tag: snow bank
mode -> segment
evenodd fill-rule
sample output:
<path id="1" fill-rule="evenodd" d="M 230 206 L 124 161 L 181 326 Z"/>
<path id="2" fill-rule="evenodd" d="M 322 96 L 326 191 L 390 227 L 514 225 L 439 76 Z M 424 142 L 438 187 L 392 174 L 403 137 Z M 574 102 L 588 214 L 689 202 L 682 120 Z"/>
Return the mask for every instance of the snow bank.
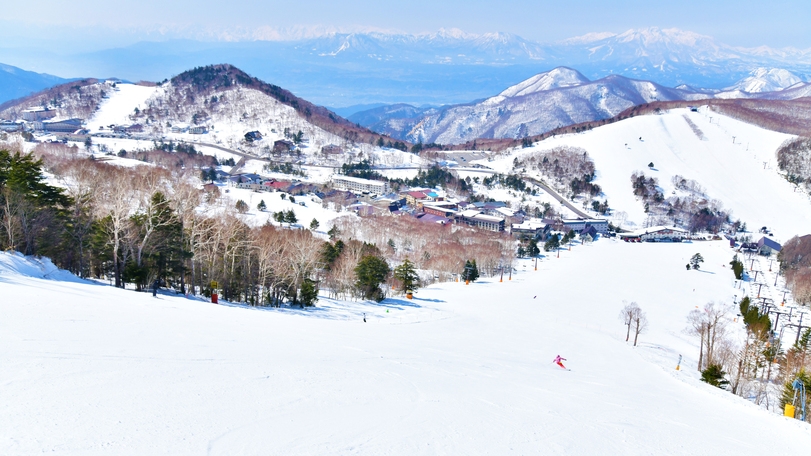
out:
<path id="1" fill-rule="evenodd" d="M 57 268 L 49 258 L 39 258 L 32 256 L 26 256 L 18 252 L 8 251 L 4 251 L 0 253 L 0 276 L 12 276 L 33 278 L 50 280 L 67 282 L 86 283 L 86 281 L 79 278 L 67 271 Z"/>

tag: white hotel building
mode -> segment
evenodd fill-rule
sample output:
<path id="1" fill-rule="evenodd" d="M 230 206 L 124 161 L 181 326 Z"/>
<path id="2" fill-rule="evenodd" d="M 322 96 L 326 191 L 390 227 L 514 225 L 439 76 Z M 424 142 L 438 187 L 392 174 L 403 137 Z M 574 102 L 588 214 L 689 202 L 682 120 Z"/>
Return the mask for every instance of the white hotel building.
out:
<path id="1" fill-rule="evenodd" d="M 332 178 L 333 184 L 335 188 L 361 193 L 368 193 L 382 195 L 388 193 L 390 189 L 388 183 L 384 181 L 380 181 L 358 178 L 335 174 Z"/>

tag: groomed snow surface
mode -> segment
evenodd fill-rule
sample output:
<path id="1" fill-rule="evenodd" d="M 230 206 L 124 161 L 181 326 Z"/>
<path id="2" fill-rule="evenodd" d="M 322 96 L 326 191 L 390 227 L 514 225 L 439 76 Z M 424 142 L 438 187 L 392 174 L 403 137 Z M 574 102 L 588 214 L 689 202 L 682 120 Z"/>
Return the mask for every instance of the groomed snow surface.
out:
<path id="1" fill-rule="evenodd" d="M 35 263 L 3 252 L 0 256 L 0 453 L 5 455 L 54 454 L 158 454 L 263 455 L 358 454 L 381 455 L 449 454 L 686 455 L 803 454 L 811 447 L 811 427 L 775 414 L 696 379 L 697 341 L 683 334 L 688 312 L 710 300 L 730 302 L 733 292 L 727 243 L 630 244 L 604 239 L 540 261 L 537 272 L 529 260 L 522 260 L 511 280 L 485 279 L 473 284 L 446 283 L 419 290 L 413 302 L 395 296 L 380 304 L 321 300 L 313 310 L 259 309 L 209 303 L 184 297 L 131 292 L 102 285 L 56 280 Z M 647 314 L 651 326 L 636 349 L 624 341 L 624 327 L 617 317 L 623 300 L 636 301 Z M 698 251 L 707 259 L 701 271 L 685 271 L 684 265 Z M 557 354 L 567 358 L 567 372 L 550 363 Z M 685 356 L 681 371 L 674 370 L 679 353 Z"/>
<path id="2" fill-rule="evenodd" d="M 108 98 L 100 105 L 98 110 L 87 123 L 87 128 L 92 132 L 98 132 L 101 126 L 105 128 L 109 125 L 129 125 L 133 121 L 128 117 L 133 114 L 136 108 L 143 109 L 147 100 L 156 93 L 160 89 L 157 87 L 150 87 L 124 83 L 118 83 L 115 88 L 110 87 L 108 90 Z"/>
<path id="3" fill-rule="evenodd" d="M 628 217 L 624 227 L 637 228 L 644 226 L 647 217 L 642 203 L 634 196 L 630 178 L 633 172 L 640 171 L 649 177 L 656 177 L 666 197 L 670 197 L 674 189 L 671 179 L 675 174 L 697 181 L 711 199 L 720 200 L 726 210 L 731 211 L 733 220 L 742 219 L 750 229 L 768 225 L 783 242 L 794 236 L 806 234 L 811 224 L 811 206 L 808 196 L 797 190 L 778 173 L 775 154 L 778 147 L 792 136 L 763 129 L 701 108 L 700 113 L 678 108 L 659 115 L 639 116 L 597 128 L 584 133 L 557 136 L 538 143 L 532 148 L 519 150 L 517 154 L 490 163 L 480 162 L 502 172 L 510 172 L 513 159 L 531 151 L 542 151 L 561 146 L 583 147 L 595 162 L 597 178 L 594 182 L 601 186 L 611 207 L 616 212 L 626 212 Z M 685 117 L 698 127 L 703 137 L 699 137 L 692 129 Z M 654 164 L 654 170 L 648 168 L 649 162 Z"/>

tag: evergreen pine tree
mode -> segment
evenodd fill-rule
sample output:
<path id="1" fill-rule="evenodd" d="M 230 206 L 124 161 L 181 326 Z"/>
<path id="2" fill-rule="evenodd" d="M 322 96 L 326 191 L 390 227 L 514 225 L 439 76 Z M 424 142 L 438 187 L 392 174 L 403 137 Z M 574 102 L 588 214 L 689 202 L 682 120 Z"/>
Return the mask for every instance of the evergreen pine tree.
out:
<path id="1" fill-rule="evenodd" d="M 415 290 L 419 285 L 419 277 L 416 272 L 414 265 L 407 257 L 401 265 L 397 266 L 394 271 L 394 277 L 401 282 L 400 291 L 404 293 Z"/>
<path id="2" fill-rule="evenodd" d="M 330 240 L 334 242 L 339 235 L 340 235 L 340 230 L 335 226 L 333 226 L 327 233 L 329 237 Z"/>
<path id="3" fill-rule="evenodd" d="M 389 267 L 385 260 L 377 256 L 371 255 L 365 255 L 358 263 L 355 269 L 357 279 L 356 286 L 360 294 L 363 299 L 372 299 L 379 302 L 385 299 L 385 293 L 380 288 L 380 284 L 384 282 L 390 272 Z"/>
<path id="4" fill-rule="evenodd" d="M 560 241 L 557 235 L 553 234 L 552 234 L 549 239 L 545 242 L 544 246 L 544 250 L 548 252 L 553 251 L 559 248 L 560 246 Z"/>
<path id="5" fill-rule="evenodd" d="M 741 280 L 743 277 L 744 266 L 742 262 L 738 258 L 737 253 L 733 258 L 733 260 L 729 263 L 732 267 L 734 275 L 737 280 Z"/>
<path id="6" fill-rule="evenodd" d="M 540 249 L 538 248 L 537 241 L 536 239 L 532 238 L 529 242 L 527 246 L 526 252 L 531 258 L 540 254 Z"/>
<path id="7" fill-rule="evenodd" d="M 721 365 L 717 364 L 710 364 L 706 369 L 702 371 L 701 376 L 701 380 L 709 384 L 720 388 L 725 389 L 729 382 L 725 378 L 726 374 L 723 370 Z"/>
<path id="8" fill-rule="evenodd" d="M 264 212 L 267 208 L 266 204 L 263 199 L 258 203 L 257 208 L 260 212 Z"/>
<path id="9" fill-rule="evenodd" d="M 468 260 L 466 261 L 464 269 L 462 273 L 462 279 L 465 281 L 475 282 L 474 281 L 479 278 L 479 272 L 476 263 L 476 259 L 472 260 Z"/>
<path id="10" fill-rule="evenodd" d="M 698 270 L 700 267 L 700 263 L 704 262 L 704 260 L 701 254 L 700 253 L 696 253 L 690 260 L 690 265 L 694 270 Z"/>
<path id="11" fill-rule="evenodd" d="M 299 294 L 299 300 L 302 306 L 305 307 L 313 306 L 318 299 L 318 289 L 315 282 L 309 279 L 304 279 Z"/>

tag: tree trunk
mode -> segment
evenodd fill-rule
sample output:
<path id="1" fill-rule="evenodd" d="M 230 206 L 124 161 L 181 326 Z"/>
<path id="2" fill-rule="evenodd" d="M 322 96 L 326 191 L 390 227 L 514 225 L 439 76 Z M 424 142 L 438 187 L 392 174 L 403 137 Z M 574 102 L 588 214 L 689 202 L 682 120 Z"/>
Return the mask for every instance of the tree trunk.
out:
<path id="1" fill-rule="evenodd" d="M 698 371 L 702 371 L 703 362 L 704 346 L 704 333 L 703 330 L 700 334 L 701 338 L 700 345 L 700 353 L 698 365 Z"/>
<path id="2" fill-rule="evenodd" d="M 114 273 L 115 283 L 115 287 L 120 288 L 122 287 L 121 278 L 121 273 L 119 265 L 118 252 L 118 248 L 114 246 L 113 253 Z"/>

